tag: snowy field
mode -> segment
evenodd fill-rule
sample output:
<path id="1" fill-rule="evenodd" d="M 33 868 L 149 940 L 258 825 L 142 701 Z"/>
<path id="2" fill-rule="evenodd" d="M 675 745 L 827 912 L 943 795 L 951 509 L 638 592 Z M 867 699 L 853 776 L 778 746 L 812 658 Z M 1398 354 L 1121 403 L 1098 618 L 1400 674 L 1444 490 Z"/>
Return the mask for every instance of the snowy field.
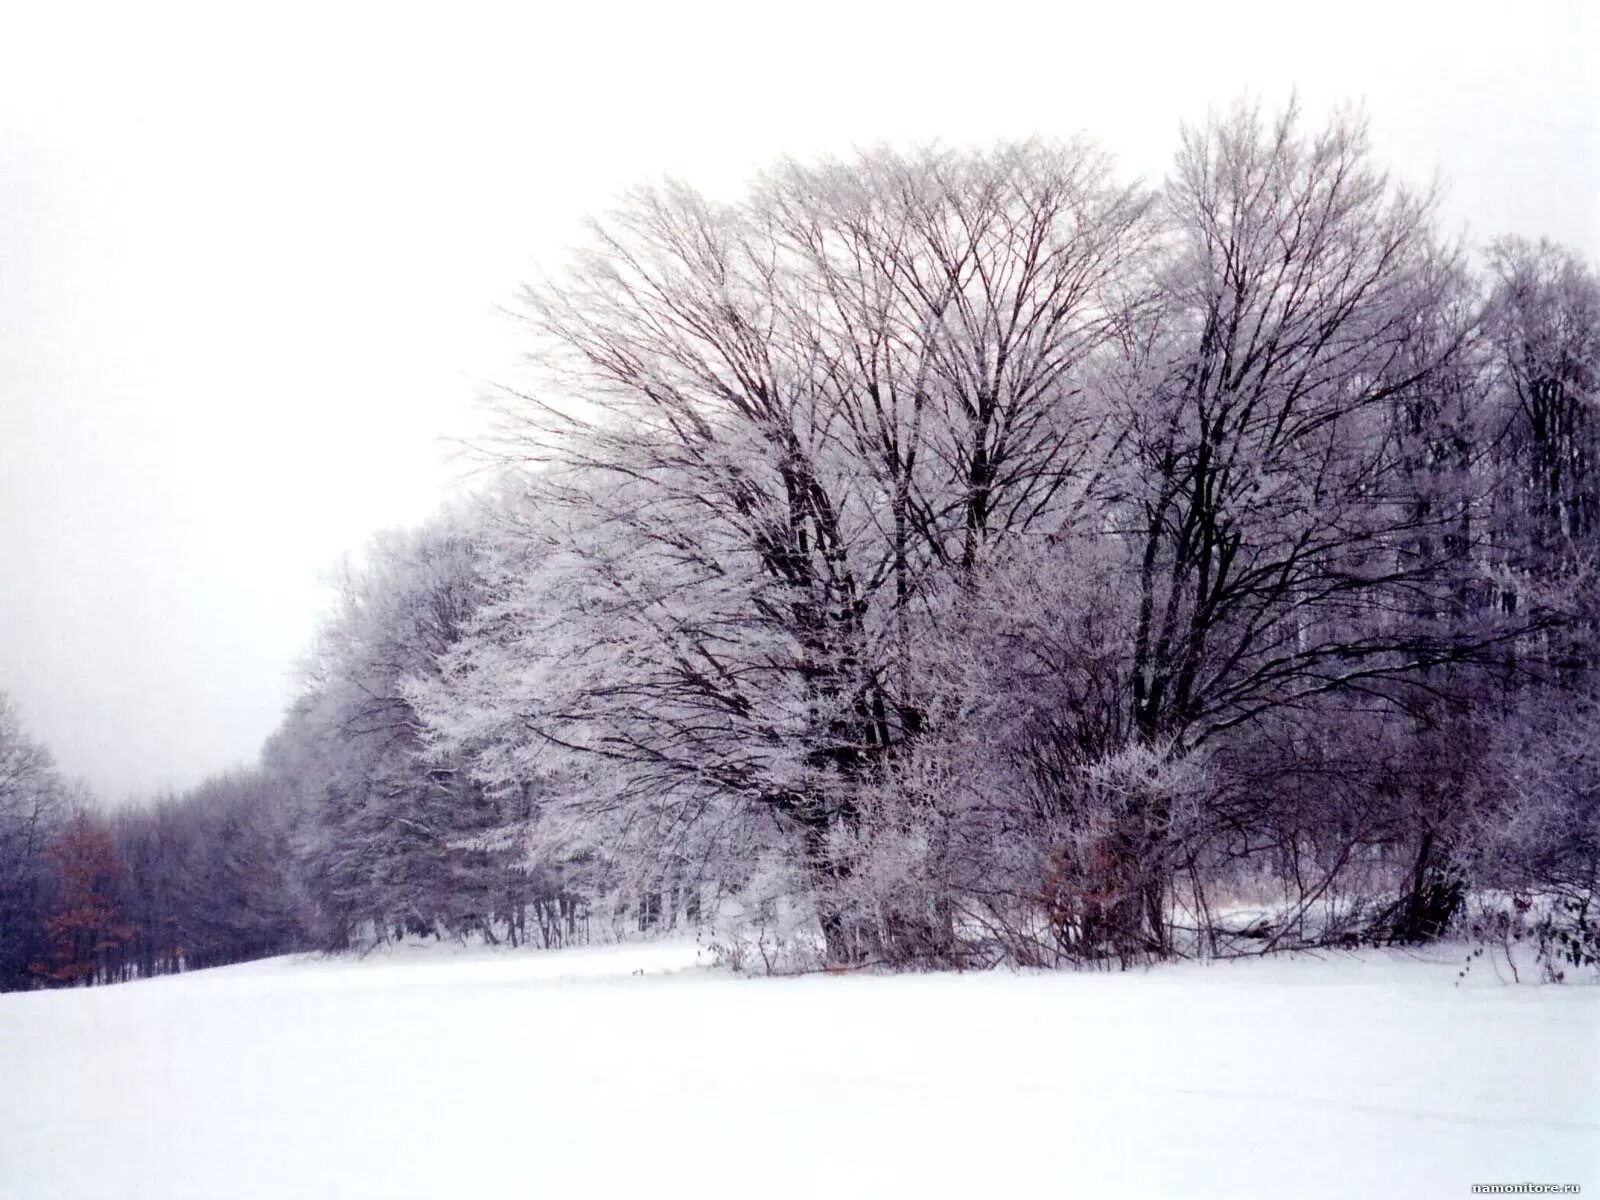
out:
<path id="1" fill-rule="evenodd" d="M 1455 988 L 1455 960 L 1391 954 L 1174 967 L 1138 973 L 744 978 L 698 966 L 692 942 L 545 953 L 412 949 L 358 960 L 284 959 L 93 991 L 0 995 L 0 1196 L 33 1198 L 655 1196 L 1469 1197 L 1472 1182 L 1576 1182 L 1600 1190 L 1600 986 L 1505 985 L 1484 960 Z"/>

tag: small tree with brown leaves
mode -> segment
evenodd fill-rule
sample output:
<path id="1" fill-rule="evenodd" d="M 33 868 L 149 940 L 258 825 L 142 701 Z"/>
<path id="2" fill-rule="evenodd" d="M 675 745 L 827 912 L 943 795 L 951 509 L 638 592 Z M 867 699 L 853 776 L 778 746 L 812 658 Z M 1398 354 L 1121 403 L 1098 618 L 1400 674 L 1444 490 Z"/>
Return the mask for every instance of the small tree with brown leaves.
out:
<path id="1" fill-rule="evenodd" d="M 79 813 L 64 831 L 51 840 L 44 851 L 60 875 L 56 909 L 46 924 L 53 948 L 49 960 L 33 964 L 30 970 L 49 982 L 61 984 L 91 983 L 106 976 L 112 957 L 133 938 L 134 930 L 126 923 L 114 898 L 122 867 L 109 831 L 85 813 Z"/>

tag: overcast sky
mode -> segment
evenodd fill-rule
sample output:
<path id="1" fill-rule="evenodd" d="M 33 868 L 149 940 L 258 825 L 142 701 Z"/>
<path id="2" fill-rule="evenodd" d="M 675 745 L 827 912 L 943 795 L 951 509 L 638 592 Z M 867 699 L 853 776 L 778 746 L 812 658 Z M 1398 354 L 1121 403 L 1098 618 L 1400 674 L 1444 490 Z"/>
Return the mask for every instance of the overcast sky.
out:
<path id="1" fill-rule="evenodd" d="M 1600 258 L 1600 27 L 1588 4 L 1093 5 L 935 4 L 523 4 L 510 11 L 436 4 L 426 16 L 401 8 L 122 5 L 104 10 L 0 0 L 0 684 L 65 767 L 111 801 L 178 786 L 254 756 L 291 696 L 294 667 L 330 597 L 321 584 L 333 562 L 379 529 L 424 518 L 460 473 L 441 438 L 470 431 L 484 385 L 515 378 L 517 331 L 495 309 L 576 238 L 579 219 L 629 183 L 671 172 L 724 192 L 781 152 L 807 155 L 869 142 L 1094 133 L 1138 176 L 1161 176 L 1180 125 L 1250 89 L 1274 104 L 1296 86 L 1313 112 L 1346 99 L 1365 102 L 1380 155 L 1412 179 L 1445 178 L 1448 222 L 1478 239 L 1504 232 L 1548 235 Z"/>

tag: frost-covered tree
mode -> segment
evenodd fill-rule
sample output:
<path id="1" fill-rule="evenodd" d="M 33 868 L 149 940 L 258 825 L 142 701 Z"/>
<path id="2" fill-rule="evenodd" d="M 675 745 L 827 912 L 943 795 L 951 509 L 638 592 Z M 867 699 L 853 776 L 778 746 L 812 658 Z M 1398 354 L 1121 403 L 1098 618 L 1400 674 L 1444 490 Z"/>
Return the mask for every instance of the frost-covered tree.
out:
<path id="1" fill-rule="evenodd" d="M 48 749 L 28 734 L 12 702 L 0 692 L 0 990 L 28 986 L 30 965 L 46 953 L 46 918 L 53 900 L 55 879 L 44 850 L 68 818 L 69 790 L 57 772 Z"/>
<path id="2" fill-rule="evenodd" d="M 1252 737 L 1279 715 L 1337 695 L 1340 704 L 1401 703 L 1435 682 L 1429 671 L 1493 642 L 1497 634 L 1439 620 L 1470 561 L 1461 521 L 1467 497 L 1448 495 L 1460 472 L 1418 475 L 1417 442 L 1442 443 L 1437 426 L 1461 399 L 1460 368 L 1472 328 L 1457 257 L 1434 238 L 1429 200 L 1396 187 L 1372 165 L 1361 124 L 1337 117 L 1322 131 L 1305 133 L 1292 106 L 1270 122 L 1249 106 L 1187 134 L 1165 197 L 1171 236 L 1161 270 L 1162 294 L 1131 361 L 1116 517 L 1138 563 L 1131 668 L 1131 720 L 1137 738 L 1188 752 L 1236 732 Z M 1129 814 L 1155 853 L 1168 815 L 1154 802 Z M 1152 885 L 1146 900 L 1146 932 L 1160 950 L 1164 891 Z"/>
<path id="3" fill-rule="evenodd" d="M 1572 253 L 1549 243 L 1506 239 L 1493 246 L 1490 257 L 1492 287 L 1487 324 L 1495 352 L 1495 369 L 1504 400 L 1505 452 L 1519 468 L 1503 495 L 1506 512 L 1521 515 L 1530 552 L 1554 565 L 1592 556 L 1600 515 L 1600 434 L 1595 411 L 1600 402 L 1600 277 Z"/>
<path id="4" fill-rule="evenodd" d="M 1306 133 L 1292 108 L 1272 121 L 1246 107 L 1187 136 L 1165 198 L 1174 240 L 1163 270 L 1163 304 L 1147 328 L 1150 351 L 1129 384 L 1124 497 L 1117 507 L 1138 554 L 1139 613 L 1134 638 L 1133 716 L 1141 736 L 1175 736 L 1195 746 L 1268 710 L 1336 689 L 1382 689 L 1454 651 L 1454 643 L 1434 644 L 1422 623 L 1440 607 L 1433 594 L 1453 581 L 1457 509 L 1418 504 L 1405 407 L 1444 405 L 1470 334 L 1471 311 L 1461 302 L 1460 263 L 1433 235 L 1430 201 L 1395 186 L 1371 164 L 1363 127 L 1345 118 Z"/>
<path id="5" fill-rule="evenodd" d="M 504 457 L 541 465 L 529 486 L 561 532 L 547 564 L 559 603 L 538 602 L 531 629 L 561 667 L 519 719 L 531 739 L 585 754 L 606 781 L 588 807 L 627 811 L 623 824 L 676 851 L 680 836 L 697 827 L 787 838 L 819 885 L 847 869 L 829 847 L 861 821 L 858 797 L 925 725 L 911 670 L 931 599 L 964 586 L 1000 542 L 1066 521 L 1086 494 L 1105 421 L 1086 385 L 1137 295 L 1127 266 L 1148 236 L 1144 200 L 1111 182 L 1103 158 L 1087 146 L 1026 146 L 981 153 L 872 154 L 811 169 L 788 163 L 762 179 L 743 203 L 719 206 L 680 186 L 634 193 L 563 277 L 529 292 L 543 390 L 506 406 Z M 835 958 L 859 954 L 843 914 L 823 912 L 822 924 Z M 463 652 L 459 686 L 481 700 L 487 693 L 468 678 L 482 663 Z"/>
<path id="6" fill-rule="evenodd" d="M 297 794 L 296 848 L 329 945 L 408 932 L 478 932 L 494 938 L 497 925 L 515 921 L 519 872 L 483 836 L 503 824 L 500 803 L 447 760 L 425 754 L 421 725 L 406 691 L 412 683 L 435 674 L 443 657 L 462 635 L 482 594 L 476 534 L 463 518 L 445 517 L 414 533 L 386 535 L 375 540 L 363 565 L 345 572 L 340 607 L 321 634 L 309 671 L 309 685 L 266 755 L 270 774 Z"/>

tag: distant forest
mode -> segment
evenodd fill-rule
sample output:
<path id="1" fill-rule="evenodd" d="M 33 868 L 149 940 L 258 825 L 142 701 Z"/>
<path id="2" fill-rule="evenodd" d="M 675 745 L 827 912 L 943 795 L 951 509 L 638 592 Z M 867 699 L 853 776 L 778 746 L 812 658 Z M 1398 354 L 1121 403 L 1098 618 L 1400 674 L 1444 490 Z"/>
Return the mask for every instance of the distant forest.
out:
<path id="1" fill-rule="evenodd" d="M 110 982 L 300 950 L 357 949 L 412 935 L 549 946 L 676 926 L 699 928 L 735 966 L 810 967 L 1123 966 L 1166 959 L 1460 938 L 1534 944 L 1547 979 L 1596 965 L 1595 894 L 1600 872 L 1600 283 L 1593 264 L 1543 240 L 1461 245 L 1441 234 L 1434 199 L 1376 168 L 1362 121 L 1240 106 L 1184 133 L 1165 181 L 1131 185 L 1090 141 L 893 152 L 770 167 L 732 204 L 675 183 L 629 192 L 561 271 L 523 294 L 531 382 L 497 394 L 480 492 L 417 529 L 380 536 L 346 571 L 295 702 L 254 768 L 108 815 L 67 784 L 11 706 L 0 704 L 0 988 Z"/>

